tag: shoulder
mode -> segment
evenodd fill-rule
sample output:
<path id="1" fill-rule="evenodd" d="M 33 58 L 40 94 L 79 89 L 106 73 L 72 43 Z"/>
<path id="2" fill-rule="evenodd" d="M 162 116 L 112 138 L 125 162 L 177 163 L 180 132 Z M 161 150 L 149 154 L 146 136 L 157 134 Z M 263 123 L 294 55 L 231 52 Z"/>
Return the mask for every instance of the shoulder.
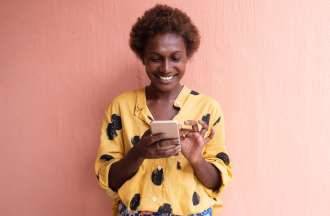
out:
<path id="1" fill-rule="evenodd" d="M 127 91 L 123 92 L 115 97 L 112 101 L 112 104 L 120 104 L 134 102 L 136 98 L 136 95 L 138 90 L 129 90 L 131 91 Z"/>
<path id="2" fill-rule="evenodd" d="M 195 106 L 201 106 L 211 111 L 222 113 L 222 111 L 220 103 L 213 97 L 199 92 L 195 90 L 191 90 L 190 93 L 189 100 L 190 100 L 192 105 Z"/>
<path id="3" fill-rule="evenodd" d="M 136 90 L 131 90 L 123 92 L 113 98 L 111 102 L 108 105 L 108 110 L 112 109 L 113 110 L 118 110 L 129 109 L 135 106 L 136 100 L 136 98 L 138 91 L 141 91 L 141 89 L 134 89 Z"/>

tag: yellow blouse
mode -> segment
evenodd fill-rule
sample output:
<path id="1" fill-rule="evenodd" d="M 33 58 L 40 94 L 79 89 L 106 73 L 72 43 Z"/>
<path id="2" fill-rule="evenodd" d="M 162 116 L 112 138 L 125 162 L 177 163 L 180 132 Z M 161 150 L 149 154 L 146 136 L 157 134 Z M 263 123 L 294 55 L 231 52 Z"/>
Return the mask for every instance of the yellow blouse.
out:
<path id="1" fill-rule="evenodd" d="M 195 176 L 191 165 L 181 153 L 177 156 L 159 159 L 145 159 L 134 176 L 126 181 L 117 191 L 113 191 L 108 185 L 108 175 L 110 167 L 113 163 L 124 157 L 133 145 L 138 145 L 141 137 L 146 130 L 149 129 L 153 117 L 146 104 L 145 88 L 127 92 L 116 97 L 108 107 L 105 114 L 101 130 L 100 143 L 95 163 L 95 172 L 100 185 L 114 201 L 113 210 L 115 215 L 117 215 L 117 206 L 120 199 L 124 203 L 130 211 L 145 211 L 158 212 L 163 210 L 170 211 L 176 215 L 187 215 L 201 212 L 209 208 L 221 207 L 221 193 L 232 177 L 232 170 L 225 144 L 224 133 L 224 121 L 222 112 L 219 105 L 215 100 L 208 96 L 203 95 L 184 86 L 174 102 L 174 106 L 178 108 L 180 112 L 173 118 L 182 125 L 185 120 L 197 120 L 201 119 L 209 124 L 209 130 L 206 135 L 207 137 L 212 127 L 215 131 L 215 135 L 203 149 L 203 156 L 206 161 L 212 164 L 221 172 L 222 184 L 218 190 L 214 191 L 205 187 Z"/>

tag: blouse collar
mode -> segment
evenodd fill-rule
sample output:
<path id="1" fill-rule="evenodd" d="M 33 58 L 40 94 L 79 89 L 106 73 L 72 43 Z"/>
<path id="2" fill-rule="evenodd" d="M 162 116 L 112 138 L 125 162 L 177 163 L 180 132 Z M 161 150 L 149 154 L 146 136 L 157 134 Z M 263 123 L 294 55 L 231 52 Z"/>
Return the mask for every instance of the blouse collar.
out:
<path id="1" fill-rule="evenodd" d="M 135 106 L 134 115 L 136 116 L 148 124 L 150 124 L 153 120 L 152 115 L 148 107 L 147 108 L 145 89 L 147 88 L 145 87 L 142 88 L 137 90 L 136 98 L 136 102 Z M 187 100 L 187 99 L 190 94 L 190 89 L 184 85 L 179 94 L 176 98 L 174 102 L 174 106 L 180 109 L 182 109 L 182 108 Z"/>

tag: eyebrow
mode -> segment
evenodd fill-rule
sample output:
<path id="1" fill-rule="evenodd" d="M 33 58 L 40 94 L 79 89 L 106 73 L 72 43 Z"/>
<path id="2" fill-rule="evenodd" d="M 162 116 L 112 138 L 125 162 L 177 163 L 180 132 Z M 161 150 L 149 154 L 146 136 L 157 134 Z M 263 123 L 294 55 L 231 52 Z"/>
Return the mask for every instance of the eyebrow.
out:
<path id="1" fill-rule="evenodd" d="M 174 51 L 173 54 L 181 54 L 184 52 L 182 51 L 176 50 L 178 51 Z M 152 51 L 154 52 L 150 52 L 150 55 L 155 54 L 156 55 L 160 55 L 160 53 L 156 52 Z"/>

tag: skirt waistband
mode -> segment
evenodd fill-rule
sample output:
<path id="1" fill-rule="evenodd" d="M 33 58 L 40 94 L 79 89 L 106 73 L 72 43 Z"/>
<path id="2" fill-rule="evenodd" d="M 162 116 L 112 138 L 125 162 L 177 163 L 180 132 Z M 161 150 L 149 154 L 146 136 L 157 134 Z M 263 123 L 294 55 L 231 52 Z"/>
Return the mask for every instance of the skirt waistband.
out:
<path id="1" fill-rule="evenodd" d="M 178 216 L 180 215 L 175 215 L 171 213 L 166 213 L 152 212 L 146 211 L 130 212 L 128 208 L 120 201 L 118 205 L 118 216 Z M 212 208 L 209 208 L 200 213 L 195 214 L 191 214 L 188 216 L 212 216 Z"/>

